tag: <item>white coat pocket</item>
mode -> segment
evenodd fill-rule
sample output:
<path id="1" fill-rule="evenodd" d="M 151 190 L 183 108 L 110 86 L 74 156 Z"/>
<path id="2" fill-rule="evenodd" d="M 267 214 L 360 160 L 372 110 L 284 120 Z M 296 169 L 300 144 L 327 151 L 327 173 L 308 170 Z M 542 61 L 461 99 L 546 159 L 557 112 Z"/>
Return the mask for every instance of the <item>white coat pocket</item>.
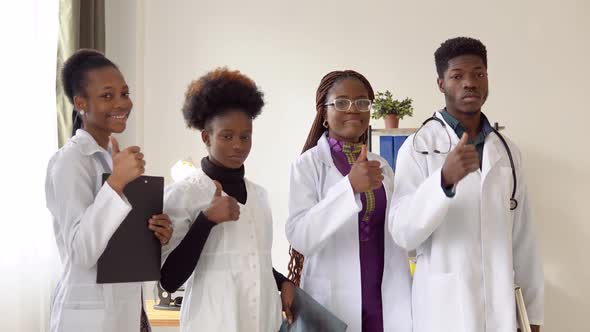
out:
<path id="1" fill-rule="evenodd" d="M 68 332 L 72 331 L 105 331 L 105 309 L 68 309 L 64 308 L 61 317 L 59 331 L 64 331 Z M 91 326 L 91 330 L 87 329 Z"/>
<path id="2" fill-rule="evenodd" d="M 59 331 L 88 331 L 88 327 L 92 327 L 92 331 L 101 331 L 105 330 L 105 306 L 102 288 L 95 285 L 71 285 L 67 291 L 67 298 L 62 307 L 62 311 L 60 317 L 60 326 Z"/>
<path id="3" fill-rule="evenodd" d="M 430 306 L 429 314 L 430 326 L 429 331 L 448 332 L 465 332 L 463 320 L 464 315 L 462 302 L 460 304 L 460 297 L 459 293 L 458 280 L 456 275 L 451 273 L 432 274 L 429 278 Z"/>
<path id="4" fill-rule="evenodd" d="M 72 285 L 66 286 L 66 294 L 65 299 L 63 302 L 63 308 L 66 309 L 82 310 L 103 309 L 105 308 L 105 302 L 103 289 L 100 285 L 94 284 L 79 284 L 77 285 Z"/>
<path id="5" fill-rule="evenodd" d="M 246 310 L 240 310 L 238 299 L 240 295 L 240 289 L 236 288 L 236 284 L 230 271 L 224 270 L 219 271 L 211 271 L 204 273 L 197 273 L 193 277 L 189 298 L 184 298 L 183 303 L 181 317 L 181 331 L 239 331 L 239 322 L 229 318 L 239 317 L 240 312 L 250 312 Z M 228 320 L 223 318 L 228 316 Z"/>

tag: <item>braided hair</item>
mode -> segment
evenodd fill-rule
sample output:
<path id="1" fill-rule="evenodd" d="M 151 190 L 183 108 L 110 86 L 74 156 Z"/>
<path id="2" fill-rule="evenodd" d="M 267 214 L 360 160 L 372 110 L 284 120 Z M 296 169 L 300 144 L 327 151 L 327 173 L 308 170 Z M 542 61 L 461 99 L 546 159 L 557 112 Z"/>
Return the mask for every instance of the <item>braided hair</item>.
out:
<path id="1" fill-rule="evenodd" d="M 302 153 L 316 146 L 319 139 L 327 130 L 323 125 L 326 118 L 326 107 L 327 97 L 332 87 L 337 83 L 345 79 L 355 79 L 361 82 L 367 90 L 369 99 L 374 100 L 374 91 L 368 80 L 361 74 L 352 70 L 346 70 L 342 71 L 333 71 L 325 75 L 321 80 L 316 93 L 316 114 L 309 133 L 303 148 Z M 288 266 L 288 278 L 299 286 L 303 268 L 304 256 L 291 247 L 289 248 L 290 260 Z M 360 141 L 363 142 L 367 140 L 367 132 L 361 136 Z"/>

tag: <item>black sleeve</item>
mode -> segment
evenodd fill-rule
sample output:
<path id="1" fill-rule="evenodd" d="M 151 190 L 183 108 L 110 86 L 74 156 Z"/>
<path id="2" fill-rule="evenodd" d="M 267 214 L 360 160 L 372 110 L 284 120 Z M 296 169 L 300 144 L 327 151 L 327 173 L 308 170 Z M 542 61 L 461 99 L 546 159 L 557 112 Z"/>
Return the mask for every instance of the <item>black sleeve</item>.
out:
<path id="1" fill-rule="evenodd" d="M 277 271 L 273 268 L 273 274 L 278 290 L 281 291 L 281 287 L 282 283 L 286 281 L 291 282 L 289 279 Z"/>
<path id="2" fill-rule="evenodd" d="M 190 276 L 196 267 L 204 246 L 212 229 L 216 224 L 206 218 L 202 212 L 197 216 L 196 220 L 180 243 L 170 254 L 162 267 L 160 283 L 163 289 L 169 292 L 175 292 Z"/>

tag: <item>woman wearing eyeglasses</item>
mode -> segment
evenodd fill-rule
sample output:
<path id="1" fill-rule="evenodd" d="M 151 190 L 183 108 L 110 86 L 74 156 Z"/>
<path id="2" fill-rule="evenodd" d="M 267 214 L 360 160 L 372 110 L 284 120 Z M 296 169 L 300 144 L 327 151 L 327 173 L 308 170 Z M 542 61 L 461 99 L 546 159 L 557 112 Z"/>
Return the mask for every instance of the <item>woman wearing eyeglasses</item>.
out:
<path id="1" fill-rule="evenodd" d="M 289 264 L 289 276 L 316 300 L 349 325 L 349 331 L 373 332 L 378 331 L 411 331 L 410 274 L 406 252 L 395 244 L 385 222 L 393 189 L 393 172 L 387 161 L 375 154 L 366 151 L 366 135 L 369 123 L 371 106 L 374 95 L 372 87 L 364 76 L 353 70 L 331 72 L 322 78 L 316 94 L 316 116 L 301 155 L 292 165 L 290 179 L 289 214 L 286 226 L 286 234 L 291 246 L 291 260 Z"/>

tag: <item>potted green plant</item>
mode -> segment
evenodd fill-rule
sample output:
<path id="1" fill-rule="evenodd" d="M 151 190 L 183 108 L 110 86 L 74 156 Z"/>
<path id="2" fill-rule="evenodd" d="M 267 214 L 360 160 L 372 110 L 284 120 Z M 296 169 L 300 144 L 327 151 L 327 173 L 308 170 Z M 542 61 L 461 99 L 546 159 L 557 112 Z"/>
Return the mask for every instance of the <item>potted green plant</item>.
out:
<path id="1" fill-rule="evenodd" d="M 392 93 L 388 90 L 384 92 L 377 92 L 373 101 L 372 108 L 372 117 L 375 119 L 385 118 L 385 128 L 398 128 L 399 124 L 399 120 L 406 116 L 413 116 L 414 111 L 411 98 L 406 98 L 402 100 L 393 99 Z"/>

